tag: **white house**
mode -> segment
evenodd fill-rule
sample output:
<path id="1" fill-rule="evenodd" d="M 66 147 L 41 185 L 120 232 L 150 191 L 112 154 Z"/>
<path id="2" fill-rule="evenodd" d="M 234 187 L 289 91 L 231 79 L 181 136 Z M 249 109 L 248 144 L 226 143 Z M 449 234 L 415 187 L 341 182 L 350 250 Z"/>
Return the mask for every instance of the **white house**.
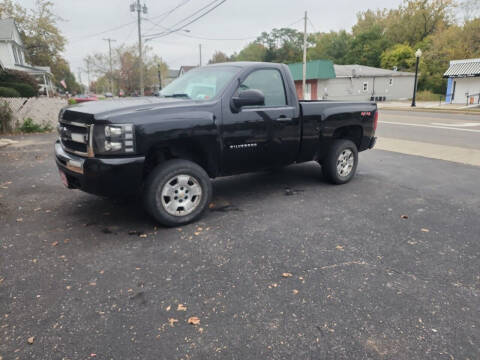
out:
<path id="1" fill-rule="evenodd" d="M 52 80 L 53 76 L 49 67 L 33 66 L 25 62 L 25 49 L 19 32 L 14 20 L 10 18 L 8 19 L 0 19 L 0 65 L 2 69 L 9 69 L 23 71 L 35 77 L 41 85 L 41 91 L 44 91 L 48 95 L 52 95 L 54 91 Z"/>
<path id="2" fill-rule="evenodd" d="M 468 105 L 480 103 L 480 59 L 465 59 L 463 60 L 456 60 L 450 61 L 450 66 L 444 74 L 444 77 L 448 78 L 446 97 L 446 103 L 464 104 Z"/>
<path id="3" fill-rule="evenodd" d="M 401 100 L 410 99 L 413 93 L 415 73 L 377 68 L 361 65 L 334 65 L 330 60 L 315 60 L 307 63 L 306 82 L 306 100 L 336 100 L 359 101 L 380 101 Z M 296 85 L 298 97 L 302 98 L 302 77 L 303 79 L 302 63 L 289 64 L 289 66 Z"/>

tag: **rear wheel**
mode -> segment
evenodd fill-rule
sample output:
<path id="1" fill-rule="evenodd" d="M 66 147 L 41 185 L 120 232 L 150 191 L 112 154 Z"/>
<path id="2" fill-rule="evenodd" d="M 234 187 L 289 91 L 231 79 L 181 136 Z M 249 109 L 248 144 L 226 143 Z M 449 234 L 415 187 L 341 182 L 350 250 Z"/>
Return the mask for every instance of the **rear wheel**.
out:
<path id="1" fill-rule="evenodd" d="M 356 145 L 352 141 L 345 139 L 340 139 L 334 141 L 322 165 L 322 171 L 329 182 L 336 184 L 343 184 L 349 182 L 354 177 L 358 163 L 358 151 Z"/>
<path id="2" fill-rule="evenodd" d="M 201 167 L 191 161 L 177 159 L 168 161 L 158 166 L 149 176 L 146 182 L 144 194 L 144 202 L 147 212 L 155 218 L 160 223 L 166 226 L 177 226 L 189 223 L 198 219 L 204 212 L 211 198 L 212 188 L 209 176 Z"/>

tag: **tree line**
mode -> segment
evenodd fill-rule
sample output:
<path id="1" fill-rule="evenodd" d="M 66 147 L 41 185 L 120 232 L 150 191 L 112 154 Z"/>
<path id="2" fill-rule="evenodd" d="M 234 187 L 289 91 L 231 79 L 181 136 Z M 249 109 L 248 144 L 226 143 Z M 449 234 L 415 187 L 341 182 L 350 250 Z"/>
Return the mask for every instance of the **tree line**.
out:
<path id="1" fill-rule="evenodd" d="M 435 93 L 444 93 L 446 89 L 446 81 L 441 77 L 448 67 L 450 60 L 480 57 L 480 0 L 468 0 L 458 3 L 453 0 L 406 0 L 397 9 L 367 10 L 357 14 L 357 21 L 350 31 L 344 30 L 309 34 L 308 39 L 307 60 L 328 59 L 337 64 L 356 64 L 402 71 L 414 71 L 416 59 L 415 51 L 420 48 L 423 53 L 420 62 L 420 70 L 419 89 L 431 91 Z M 256 40 L 248 44 L 240 51 L 229 56 L 221 51 L 215 52 L 209 63 L 231 61 L 260 61 L 290 63 L 303 61 L 303 33 L 294 29 L 282 28 L 262 33 Z"/>

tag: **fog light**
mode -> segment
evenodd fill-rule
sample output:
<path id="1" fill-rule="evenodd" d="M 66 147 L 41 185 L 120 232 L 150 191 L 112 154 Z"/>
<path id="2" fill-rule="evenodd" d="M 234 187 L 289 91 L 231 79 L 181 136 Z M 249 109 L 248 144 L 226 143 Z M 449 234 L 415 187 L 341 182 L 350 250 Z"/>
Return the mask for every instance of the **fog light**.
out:
<path id="1" fill-rule="evenodd" d="M 105 150 L 108 151 L 118 151 L 122 149 L 122 143 L 120 142 L 111 142 L 107 140 L 106 139 L 104 146 Z"/>

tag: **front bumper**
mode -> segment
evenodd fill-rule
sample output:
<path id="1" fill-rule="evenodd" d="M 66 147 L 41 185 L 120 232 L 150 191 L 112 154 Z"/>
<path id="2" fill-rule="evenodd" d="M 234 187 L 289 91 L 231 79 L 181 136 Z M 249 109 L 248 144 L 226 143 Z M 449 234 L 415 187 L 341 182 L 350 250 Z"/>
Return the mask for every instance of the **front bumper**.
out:
<path id="1" fill-rule="evenodd" d="M 69 188 L 81 190 L 93 194 L 105 196 L 113 196 L 134 194 L 139 190 L 142 184 L 144 164 L 145 160 L 145 156 L 109 158 L 85 158 L 70 154 L 63 149 L 59 141 L 55 142 L 55 156 L 57 165 L 60 171 L 65 175 Z"/>

